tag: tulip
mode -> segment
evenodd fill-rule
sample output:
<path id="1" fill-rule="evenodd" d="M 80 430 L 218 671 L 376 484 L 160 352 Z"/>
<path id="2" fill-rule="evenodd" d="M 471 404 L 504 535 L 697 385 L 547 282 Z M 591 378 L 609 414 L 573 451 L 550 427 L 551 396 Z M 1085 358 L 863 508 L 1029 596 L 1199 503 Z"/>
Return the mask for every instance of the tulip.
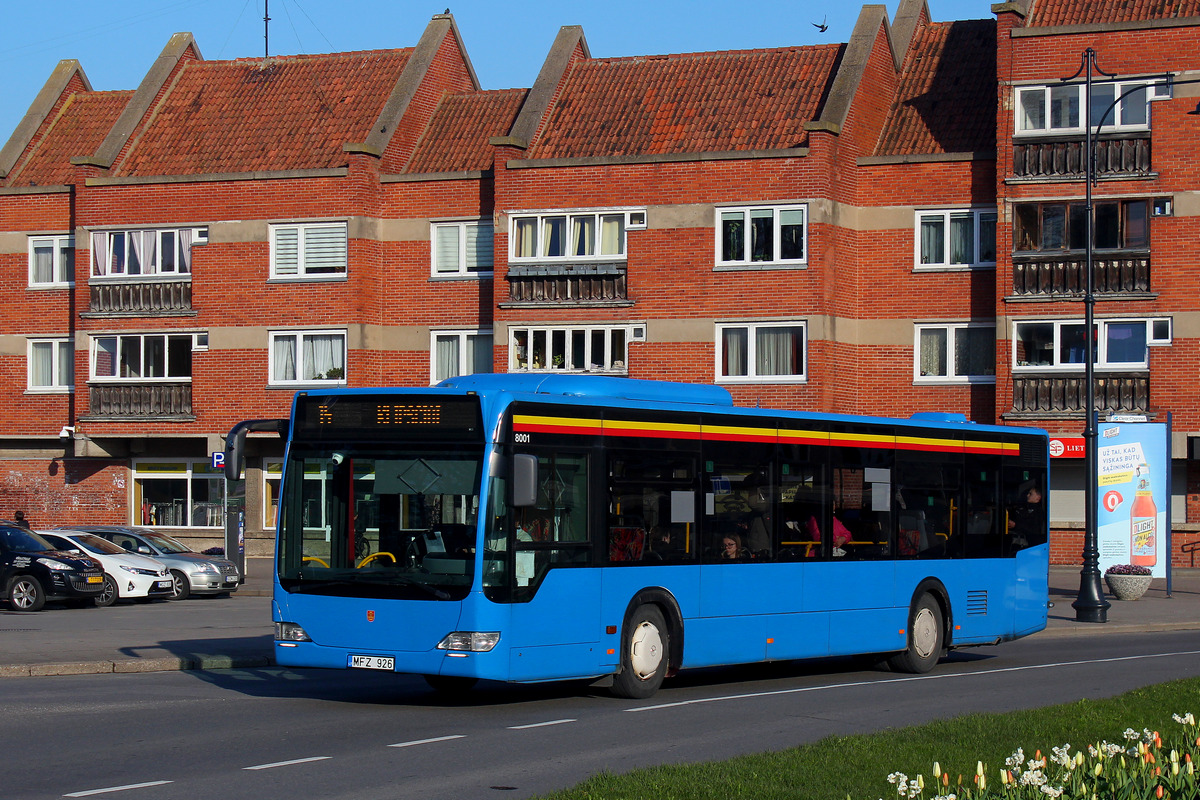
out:
<path id="1" fill-rule="evenodd" d="M 976 775 L 981 777 L 984 773 L 984 766 L 981 761 L 977 761 Z"/>
<path id="2" fill-rule="evenodd" d="M 942 773 L 941 774 L 940 762 L 935 761 L 933 765 L 933 774 L 935 778 L 940 778 Z"/>
<path id="3" fill-rule="evenodd" d="M 948 773 L 943 773 L 942 780 L 943 786 L 948 786 L 949 782 L 949 777 Z M 960 784 L 961 782 L 961 775 L 960 777 Z"/>
<path id="4" fill-rule="evenodd" d="M 1164 789 L 1162 785 L 1158 785 L 1156 789 L 1156 797 L 1160 799 L 1164 797 Z"/>
<path id="5" fill-rule="evenodd" d="M 923 791 L 925 787 L 925 782 L 922 774 L 918 774 L 917 779 L 917 785 L 919 789 Z"/>
<path id="6" fill-rule="evenodd" d="M 1094 775 L 1098 777 L 1101 773 L 1103 768 L 1103 763 L 1097 763 L 1094 769 Z"/>

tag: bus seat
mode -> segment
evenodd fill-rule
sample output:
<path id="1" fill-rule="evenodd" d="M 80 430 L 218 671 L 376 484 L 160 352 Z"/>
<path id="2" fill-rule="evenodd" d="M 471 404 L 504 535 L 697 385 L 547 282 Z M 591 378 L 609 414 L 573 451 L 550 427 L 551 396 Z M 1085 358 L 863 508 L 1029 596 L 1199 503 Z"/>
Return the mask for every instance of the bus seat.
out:
<path id="1" fill-rule="evenodd" d="M 646 534 L 645 529 L 640 527 L 617 526 L 609 529 L 609 562 L 616 562 L 641 561 L 643 556 Z"/>

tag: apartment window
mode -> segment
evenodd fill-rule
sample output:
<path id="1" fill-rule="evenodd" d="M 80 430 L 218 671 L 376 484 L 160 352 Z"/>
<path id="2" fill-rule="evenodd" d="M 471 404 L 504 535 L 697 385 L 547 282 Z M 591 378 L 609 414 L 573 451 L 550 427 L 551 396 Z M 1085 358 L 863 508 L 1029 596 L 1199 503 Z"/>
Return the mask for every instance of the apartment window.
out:
<path id="1" fill-rule="evenodd" d="M 982 382 L 995 381 L 995 329 L 992 325 L 947 324 L 943 325 L 917 325 L 916 332 L 915 380 L 919 382 Z"/>
<path id="2" fill-rule="evenodd" d="M 764 265 L 802 265 L 806 263 L 807 225 L 807 205 L 717 208 L 718 239 L 717 266 Z"/>
<path id="3" fill-rule="evenodd" d="M 627 326 L 601 326 L 579 327 L 511 327 L 509 331 L 510 371 L 550 371 L 595 372 L 625 374 L 627 369 L 629 331 Z"/>
<path id="4" fill-rule="evenodd" d="M 626 256 L 626 233 L 631 215 L 644 221 L 644 211 L 563 212 L 523 215 L 519 214 L 511 216 L 510 261 L 578 260 L 624 260 Z"/>
<path id="5" fill-rule="evenodd" d="M 134 460 L 133 465 L 133 487 L 135 524 L 150 526 L 217 528 L 224 526 L 224 476 L 222 471 L 201 460 L 164 460 L 158 461 Z"/>
<path id="6" fill-rule="evenodd" d="M 102 381 L 128 381 L 145 382 L 158 380 L 167 381 L 191 380 L 192 372 L 192 354 L 197 334 L 128 334 L 92 337 L 91 379 Z"/>
<path id="7" fill-rule="evenodd" d="M 311 384 L 317 383 L 342 384 L 346 383 L 346 335 L 344 331 L 277 331 L 270 334 L 269 372 L 271 385 Z"/>
<path id="8" fill-rule="evenodd" d="M 493 226 L 488 222 L 463 222 L 434 223 L 432 227 L 432 257 L 433 275 L 437 277 L 474 276 L 490 274 L 493 268 Z"/>
<path id="9" fill-rule="evenodd" d="M 1084 371 L 1087 345 L 1085 322 L 1079 320 L 1015 322 L 1014 341 L 1014 371 L 1051 369 L 1069 371 Z M 1123 318 L 1096 321 L 1094 325 L 1095 367 L 1112 370 L 1148 368 L 1148 347 L 1152 345 L 1166 345 L 1170 343 L 1170 319 L 1129 319 Z"/>
<path id="10" fill-rule="evenodd" d="M 189 274 L 191 270 L 191 250 L 194 232 L 192 228 L 177 229 L 117 230 L 92 232 L 92 277 L 110 277 L 152 275 L 172 275 Z"/>
<path id="11" fill-rule="evenodd" d="M 996 262 L 996 231 L 997 213 L 994 209 L 984 210 L 963 209 L 959 210 L 933 210 L 917 212 L 917 266 L 922 267 L 953 267 L 994 266 Z"/>
<path id="12" fill-rule="evenodd" d="M 1087 219 L 1086 204 L 1082 202 L 1054 202 L 1050 203 L 1019 203 L 1014 206 L 1014 252 L 1043 252 L 1086 251 Z M 1149 249 L 1149 201 L 1144 199 L 1093 202 L 1093 250 Z"/>
<path id="13" fill-rule="evenodd" d="M 1017 87 L 1016 134 L 1083 133 L 1086 86 L 1081 84 L 1058 84 L 1046 86 Z M 1168 88 L 1143 80 L 1093 83 L 1091 99 L 1091 126 L 1094 131 L 1102 127 L 1104 131 L 1147 130 L 1150 124 L 1149 103 L 1156 99 L 1169 98 Z"/>
<path id="14" fill-rule="evenodd" d="M 729 324 L 717 326 L 717 381 L 722 382 L 798 382 L 806 380 L 806 324 L 792 323 Z"/>
<path id="15" fill-rule="evenodd" d="M 65 235 L 61 236 L 29 237 L 29 287 L 49 288 L 54 287 L 68 287 L 74 283 L 74 237 Z"/>
<path id="16" fill-rule="evenodd" d="M 270 229 L 270 274 L 272 278 L 297 279 L 344 275 L 347 271 L 347 224 L 343 222 L 325 222 L 327 223 L 273 225 Z"/>
<path id="17" fill-rule="evenodd" d="M 491 331 L 437 331 L 432 334 L 431 351 L 431 382 L 435 384 L 445 379 L 466 374 L 489 373 L 493 371 L 493 337 Z"/>
<path id="18" fill-rule="evenodd" d="M 28 390 L 35 392 L 67 392 L 73 390 L 74 374 L 74 346 L 71 338 L 61 339 L 31 339 L 28 344 Z"/>
<path id="19" fill-rule="evenodd" d="M 282 478 L 283 464 L 281 460 L 274 459 L 272 460 L 264 460 L 262 469 L 263 483 L 263 525 L 267 530 L 276 528 Z"/>

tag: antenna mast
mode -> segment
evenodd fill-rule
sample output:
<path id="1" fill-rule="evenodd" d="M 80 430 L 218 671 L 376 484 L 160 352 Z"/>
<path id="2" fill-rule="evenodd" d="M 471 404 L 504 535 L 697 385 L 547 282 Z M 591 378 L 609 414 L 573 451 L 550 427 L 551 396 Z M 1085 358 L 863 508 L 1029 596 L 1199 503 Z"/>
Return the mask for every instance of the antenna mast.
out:
<path id="1" fill-rule="evenodd" d="M 270 20 L 269 13 L 269 0 L 264 0 L 264 60 L 269 59 L 269 24 Z"/>

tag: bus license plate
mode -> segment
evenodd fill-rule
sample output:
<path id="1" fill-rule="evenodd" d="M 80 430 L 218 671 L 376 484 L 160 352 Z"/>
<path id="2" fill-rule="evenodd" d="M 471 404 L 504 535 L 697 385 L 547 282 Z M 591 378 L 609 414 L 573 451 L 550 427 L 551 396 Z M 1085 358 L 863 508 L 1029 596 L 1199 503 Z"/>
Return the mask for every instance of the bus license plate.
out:
<path id="1" fill-rule="evenodd" d="M 394 657 L 387 657 L 364 655 L 351 655 L 349 658 L 349 667 L 354 668 L 382 670 L 394 671 Z"/>

